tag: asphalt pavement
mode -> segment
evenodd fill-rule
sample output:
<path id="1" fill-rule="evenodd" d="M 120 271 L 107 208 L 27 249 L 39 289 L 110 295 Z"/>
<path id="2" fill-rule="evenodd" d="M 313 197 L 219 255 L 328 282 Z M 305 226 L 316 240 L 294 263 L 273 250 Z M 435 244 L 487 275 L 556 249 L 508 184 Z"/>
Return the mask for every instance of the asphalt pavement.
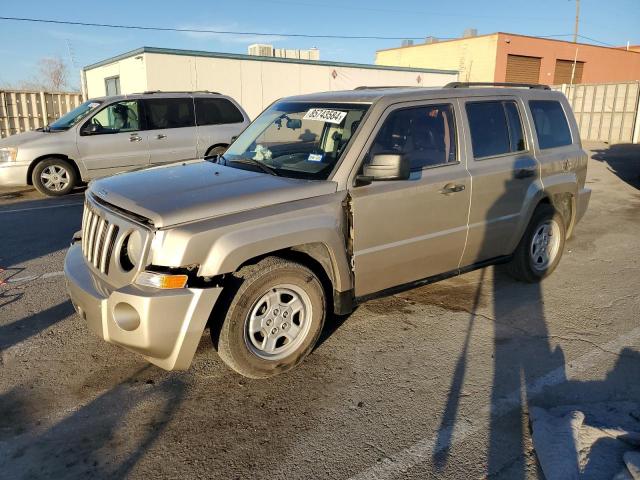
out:
<path id="1" fill-rule="evenodd" d="M 248 380 L 232 372 L 218 359 L 206 331 L 190 371 L 169 373 L 93 336 L 70 306 L 61 270 L 71 235 L 80 227 L 83 192 L 59 199 L 44 198 L 28 189 L 0 189 L 0 385 L 0 478 L 359 478 L 458 479 L 463 478 L 542 479 L 531 442 L 527 413 L 530 405 L 550 407 L 598 402 L 640 402 L 640 150 L 637 146 L 611 147 L 593 144 L 587 184 L 593 189 L 591 205 L 566 247 L 558 270 L 538 286 L 517 283 L 493 267 L 361 305 L 350 317 L 330 320 L 320 346 L 296 370 L 269 380 Z"/>

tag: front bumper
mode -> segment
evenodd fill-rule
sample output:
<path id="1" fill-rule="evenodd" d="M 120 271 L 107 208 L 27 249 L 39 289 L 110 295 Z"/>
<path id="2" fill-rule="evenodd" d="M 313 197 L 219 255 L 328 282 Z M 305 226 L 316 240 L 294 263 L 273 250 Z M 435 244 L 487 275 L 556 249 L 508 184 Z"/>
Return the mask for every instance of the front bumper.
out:
<path id="1" fill-rule="evenodd" d="M 14 162 L 0 162 L 0 187 L 13 186 L 26 186 L 28 183 L 28 174 L 29 164 L 17 164 Z"/>
<path id="2" fill-rule="evenodd" d="M 190 365 L 214 305 L 221 292 L 221 288 L 198 289 L 192 288 L 169 290 L 163 290 L 131 285 L 116 289 L 96 276 L 87 264 L 82 254 L 80 243 L 71 245 L 66 257 L 64 269 L 68 291 L 75 309 L 87 322 L 89 329 L 106 341 L 140 354 L 150 362 L 166 370 L 186 370 Z"/>
<path id="3" fill-rule="evenodd" d="M 576 204 L 576 218 L 575 223 L 578 223 L 582 218 L 586 212 L 590 200 L 591 194 L 591 189 L 587 188 L 583 188 L 577 193 Z"/>

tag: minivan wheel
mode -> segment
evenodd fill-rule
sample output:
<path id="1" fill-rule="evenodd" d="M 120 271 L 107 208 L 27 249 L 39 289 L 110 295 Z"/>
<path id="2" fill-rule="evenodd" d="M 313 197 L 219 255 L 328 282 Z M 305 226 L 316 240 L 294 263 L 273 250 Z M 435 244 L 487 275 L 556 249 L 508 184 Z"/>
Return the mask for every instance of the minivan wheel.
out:
<path id="1" fill-rule="evenodd" d="M 211 156 L 220 155 L 225 153 L 228 147 L 219 145 L 211 148 L 207 151 L 206 156 Z"/>
<path id="2" fill-rule="evenodd" d="M 32 182 L 35 188 L 41 193 L 48 196 L 59 196 L 67 194 L 75 187 L 77 180 L 75 170 L 69 162 L 62 159 L 54 158 L 47 158 L 37 164 L 32 173 Z"/>
<path id="3" fill-rule="evenodd" d="M 267 378 L 287 371 L 299 364 L 315 346 L 323 327 L 326 313 L 326 298 L 321 282 L 313 272 L 302 264 L 274 257 L 269 257 L 252 266 L 244 267 L 234 274 L 232 284 L 226 286 L 221 300 L 225 305 L 224 319 L 219 327 L 211 326 L 212 339 L 220 357 L 229 367 L 242 375 L 252 378 Z"/>
<path id="4" fill-rule="evenodd" d="M 537 207 L 508 267 L 509 273 L 515 278 L 522 281 L 532 283 L 539 281 L 552 273 L 558 265 L 563 252 L 566 235 L 566 229 L 562 215 L 549 205 L 544 204 Z"/>

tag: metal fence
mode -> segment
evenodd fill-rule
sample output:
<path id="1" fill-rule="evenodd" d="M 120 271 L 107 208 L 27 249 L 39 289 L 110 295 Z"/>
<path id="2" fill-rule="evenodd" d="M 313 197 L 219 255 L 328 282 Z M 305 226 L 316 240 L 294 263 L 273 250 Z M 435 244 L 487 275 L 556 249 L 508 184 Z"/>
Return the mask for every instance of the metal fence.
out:
<path id="1" fill-rule="evenodd" d="M 82 95 L 78 93 L 14 90 L 0 90 L 0 138 L 4 138 L 14 134 L 46 126 L 53 121 L 76 107 L 82 102 Z"/>
<path id="2" fill-rule="evenodd" d="M 580 131 L 582 140 L 603 141 L 611 144 L 618 143 L 640 143 L 640 118 L 639 113 L 640 91 L 640 82 L 631 82 L 569 85 L 565 84 L 552 87 L 556 90 L 562 91 L 567 97 L 573 109 Z"/>

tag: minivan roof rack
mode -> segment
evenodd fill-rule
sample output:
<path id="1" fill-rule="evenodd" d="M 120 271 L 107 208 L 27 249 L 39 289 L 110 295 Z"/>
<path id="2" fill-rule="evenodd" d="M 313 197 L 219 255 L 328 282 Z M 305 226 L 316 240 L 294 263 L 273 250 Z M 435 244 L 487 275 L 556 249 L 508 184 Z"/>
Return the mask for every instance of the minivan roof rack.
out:
<path id="1" fill-rule="evenodd" d="M 174 91 L 152 90 L 154 91 L 145 91 L 141 93 L 135 93 L 138 94 L 150 94 L 167 93 L 171 94 L 172 93 L 180 93 L 189 94 L 202 93 L 215 94 L 220 95 L 220 93 L 218 92 L 205 90 L 189 91 L 179 91 L 181 90 L 175 91 Z"/>
<path id="2" fill-rule="evenodd" d="M 353 89 L 356 90 L 377 89 L 395 89 L 414 88 L 422 88 L 424 87 L 410 86 L 359 86 Z"/>
<path id="3" fill-rule="evenodd" d="M 535 89 L 550 90 L 550 88 L 548 85 L 540 84 L 518 83 L 498 82 L 451 82 L 447 84 L 442 88 L 465 88 L 481 86 L 502 87 L 514 87 Z"/>

